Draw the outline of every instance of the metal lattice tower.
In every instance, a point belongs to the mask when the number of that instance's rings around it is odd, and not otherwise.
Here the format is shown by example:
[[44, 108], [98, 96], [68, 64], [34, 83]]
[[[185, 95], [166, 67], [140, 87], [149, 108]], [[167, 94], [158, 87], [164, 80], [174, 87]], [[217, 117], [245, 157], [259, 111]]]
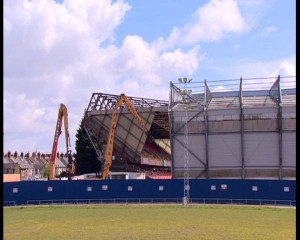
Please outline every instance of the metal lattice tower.
[[[189, 103], [188, 94], [190, 94], [191, 90], [187, 90], [186, 86], [187, 80], [187, 78], [182, 78], [184, 79], [178, 79], [181, 80], [179, 81], [184, 83], [184, 90], [181, 92], [182, 96], [182, 100], [183, 104], [185, 104], [184, 108], [185, 112], [185, 120], [184, 137], [185, 141], [184, 152], [184, 191], [183, 204], [186, 208], [189, 204], [189, 192], [190, 188], [189, 181], [189, 148], [188, 129], [188, 105]], [[191, 81], [190, 79], [189, 82]]]
[[189, 144], [188, 133], [188, 108], [189, 107], [185, 106], [185, 118], [186, 118], [184, 135], [185, 139], [184, 156], [184, 206], [188, 206], [189, 202], [189, 192], [190, 188], [189, 183], [189, 149], [188, 142]]

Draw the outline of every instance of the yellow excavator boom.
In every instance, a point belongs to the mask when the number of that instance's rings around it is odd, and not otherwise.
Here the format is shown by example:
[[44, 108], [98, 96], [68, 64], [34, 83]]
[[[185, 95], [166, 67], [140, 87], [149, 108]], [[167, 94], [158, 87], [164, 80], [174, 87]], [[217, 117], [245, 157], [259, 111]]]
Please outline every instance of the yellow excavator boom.
[[60, 135], [62, 131], [61, 132], [62, 125], [62, 121], [64, 121], [64, 126], [65, 136], [66, 146], [68, 157], [68, 161], [67, 172], [72, 173], [74, 173], [74, 166], [72, 163], [72, 156], [70, 148], [71, 144], [70, 143], [70, 138], [68, 128], [68, 112], [66, 107], [64, 104], [60, 104], [55, 132], [50, 161], [49, 176], [49, 180], [55, 180], [55, 169], [57, 153], [58, 141]]
[[122, 106], [123, 102], [125, 104], [131, 113], [137, 120], [142, 130], [147, 133], [147, 131], [144, 123], [138, 114], [132, 103], [130, 101], [125, 95], [126, 94], [122, 93], [112, 111], [112, 116], [111, 125], [109, 131], [104, 159], [104, 165], [103, 163], [100, 179], [107, 179], [109, 175], [109, 170], [112, 163], [112, 157], [114, 142], [115, 130], [117, 126], [118, 116], [118, 108]]

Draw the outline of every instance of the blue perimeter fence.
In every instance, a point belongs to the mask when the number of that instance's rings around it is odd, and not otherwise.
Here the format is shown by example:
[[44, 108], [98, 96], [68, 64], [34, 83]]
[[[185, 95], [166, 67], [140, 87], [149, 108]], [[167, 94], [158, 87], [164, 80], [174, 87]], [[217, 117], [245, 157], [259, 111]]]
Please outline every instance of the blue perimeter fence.
[[[160, 180], [150, 180], [65, 180], [43, 181], [32, 181], [10, 182], [3, 183], [3, 206], [67, 204], [116, 204], [120, 203], [124, 204], [137, 203], [182, 203], [184, 195], [184, 179]], [[296, 206], [296, 180], [277, 180], [211, 179], [189, 179], [189, 204], [240, 204], [263, 205], [279, 205]]]

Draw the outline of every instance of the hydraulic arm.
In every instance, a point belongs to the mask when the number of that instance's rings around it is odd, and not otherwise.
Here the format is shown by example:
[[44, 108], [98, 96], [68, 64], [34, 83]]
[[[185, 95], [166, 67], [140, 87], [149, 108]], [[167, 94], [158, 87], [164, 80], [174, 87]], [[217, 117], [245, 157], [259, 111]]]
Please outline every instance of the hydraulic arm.
[[71, 144], [70, 143], [70, 138], [68, 128], [68, 112], [66, 107], [64, 104], [60, 104], [55, 132], [52, 150], [50, 162], [49, 176], [49, 180], [55, 180], [55, 169], [57, 153], [58, 141], [60, 134], [61, 134], [62, 122], [64, 120], [65, 139], [66, 143], [66, 148], [68, 156], [67, 174], [71, 174], [74, 173], [74, 166], [72, 157], [72, 153], [70, 149]]
[[118, 110], [122, 105], [124, 102], [127, 107], [131, 113], [137, 120], [142, 130], [147, 133], [147, 131], [145, 127], [145, 125], [132, 104], [128, 98], [122, 93], [112, 111], [112, 116], [111, 125], [109, 131], [104, 159], [104, 165], [103, 163], [100, 179], [107, 179], [109, 174], [109, 170], [112, 163], [112, 157], [114, 142], [115, 130], [117, 126], [118, 116]]

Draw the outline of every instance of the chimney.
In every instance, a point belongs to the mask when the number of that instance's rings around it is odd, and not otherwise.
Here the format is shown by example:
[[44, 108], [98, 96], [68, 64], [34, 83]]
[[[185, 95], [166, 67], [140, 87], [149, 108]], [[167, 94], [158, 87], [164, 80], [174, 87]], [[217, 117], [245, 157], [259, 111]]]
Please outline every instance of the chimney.
[[23, 157], [24, 159], [24, 153], [22, 151], [20, 155], [22, 159]]
[[14, 156], [16, 159], [18, 156], [18, 155], [17, 151], [15, 151]]
[[64, 156], [63, 152], [62, 154], [61, 152], [60, 157], [63, 158]]
[[59, 158], [59, 152], [57, 152], [57, 158]]
[[29, 153], [28, 151], [25, 155], [25, 157], [28, 157], [29, 159]]
[[36, 155], [34, 151], [32, 154], [32, 157], [36, 157]]
[[39, 159], [41, 155], [39, 151], [37, 155], [38, 157]]
[[46, 155], [44, 153], [40, 155], [43, 157], [41, 158], [45, 158]]

